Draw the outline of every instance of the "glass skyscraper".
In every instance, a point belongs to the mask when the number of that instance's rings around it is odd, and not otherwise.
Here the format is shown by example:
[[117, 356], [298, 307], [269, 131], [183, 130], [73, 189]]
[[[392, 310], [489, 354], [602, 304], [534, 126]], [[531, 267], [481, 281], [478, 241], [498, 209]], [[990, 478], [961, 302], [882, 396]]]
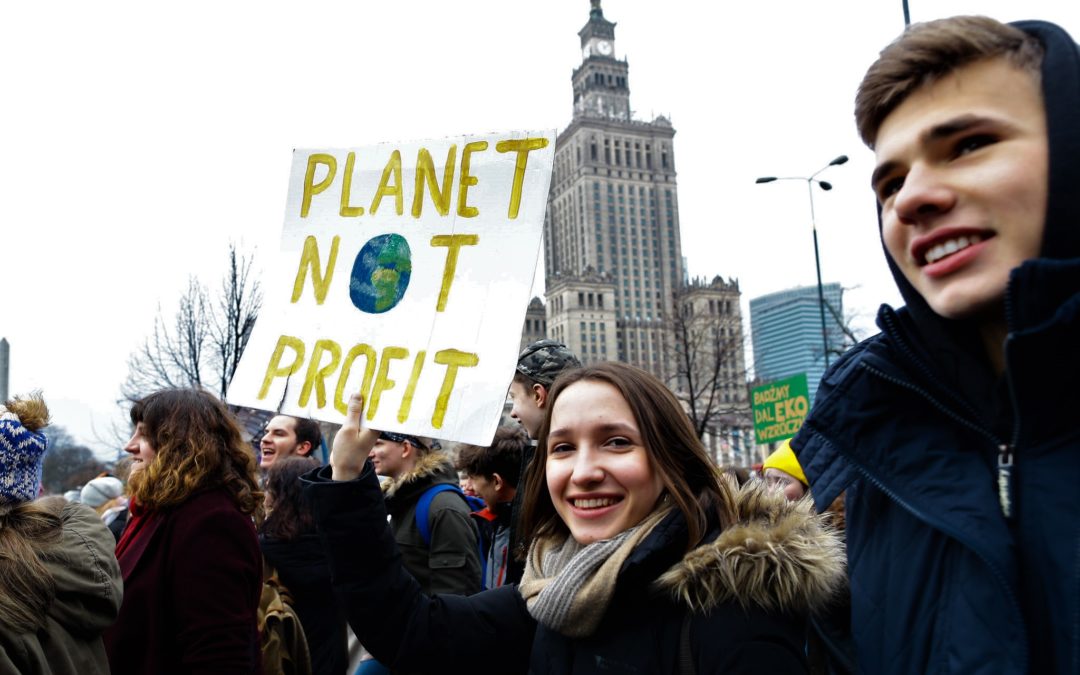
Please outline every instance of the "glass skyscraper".
[[[818, 290], [817, 285], [790, 289], [751, 299], [749, 303], [755, 376], [762, 383], [806, 372], [811, 403], [814, 399], [819, 382], [825, 371], [824, 345]], [[829, 346], [829, 364], [833, 363], [844, 349], [842, 287], [837, 283], [823, 284], [823, 293], [826, 305], [825, 315]]]

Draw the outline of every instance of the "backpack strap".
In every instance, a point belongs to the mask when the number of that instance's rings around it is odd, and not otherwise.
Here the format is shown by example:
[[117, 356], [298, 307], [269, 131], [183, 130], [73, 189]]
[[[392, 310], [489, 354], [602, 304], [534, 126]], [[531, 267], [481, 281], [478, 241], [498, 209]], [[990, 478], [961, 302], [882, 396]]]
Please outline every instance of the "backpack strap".
[[[418, 501], [415, 513], [415, 523], [425, 545], [430, 548], [431, 542], [430, 515], [431, 503], [437, 494], [450, 491], [454, 492], [462, 498], [471, 512], [473, 504], [463, 492], [459, 486], [447, 483], [432, 486], [425, 490]], [[481, 572], [481, 590], [484, 590], [484, 582], [486, 574], [487, 560], [483, 539], [478, 527], [473, 523], [477, 541], [477, 550]]]
[[429, 522], [431, 504], [435, 496], [441, 492], [452, 491], [456, 492], [464, 498], [464, 494], [459, 487], [451, 484], [444, 483], [442, 484], [434, 485], [423, 492], [418, 502], [415, 513], [415, 519], [417, 527], [426, 546], [430, 547], [431, 541], [430, 520]]

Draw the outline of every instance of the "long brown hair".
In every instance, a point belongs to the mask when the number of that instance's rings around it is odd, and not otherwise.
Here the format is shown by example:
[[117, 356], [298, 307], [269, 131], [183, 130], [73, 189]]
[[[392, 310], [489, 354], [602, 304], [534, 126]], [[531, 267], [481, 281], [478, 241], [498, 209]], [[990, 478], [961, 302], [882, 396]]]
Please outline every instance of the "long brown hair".
[[0, 625], [6, 630], [16, 633], [32, 632], [44, 625], [46, 613], [56, 594], [55, 580], [43, 563], [50, 551], [62, 541], [62, 522], [60, 513], [65, 503], [62, 497], [50, 497], [14, 505], [0, 505]]
[[315, 530], [314, 514], [304, 500], [300, 480], [300, 476], [320, 466], [319, 462], [313, 458], [293, 455], [277, 459], [267, 471], [264, 485], [270, 505], [269, 511], [260, 531], [264, 536], [283, 541], [292, 541], [301, 535]]
[[715, 512], [721, 526], [726, 527], [736, 520], [734, 506], [719, 485], [716, 468], [709, 458], [689, 419], [674, 394], [656, 378], [647, 372], [623, 363], [605, 362], [566, 371], [555, 380], [550, 392], [544, 420], [540, 429], [536, 454], [525, 475], [522, 523], [523, 541], [528, 542], [537, 537], [569, 534], [569, 530], [556, 511], [547, 487], [546, 472], [547, 442], [553, 410], [560, 395], [573, 384], [583, 381], [597, 381], [612, 385], [619, 391], [633, 413], [653, 470], [660, 476], [666, 493], [685, 517], [689, 530], [687, 550], [697, 546], [705, 535], [711, 509]]
[[254, 454], [250, 446], [242, 440], [240, 431], [232, 416], [222, 403], [209, 393], [193, 389], [166, 389], [154, 393], [137, 402], [131, 411], [132, 424], [144, 424], [146, 438], [156, 453], [153, 461], [129, 478], [130, 493], [141, 507], [154, 511], [172, 508], [184, 502], [197, 492], [216, 487], [225, 487], [240, 511], [253, 517], [261, 524], [263, 516], [263, 495], [258, 486]]

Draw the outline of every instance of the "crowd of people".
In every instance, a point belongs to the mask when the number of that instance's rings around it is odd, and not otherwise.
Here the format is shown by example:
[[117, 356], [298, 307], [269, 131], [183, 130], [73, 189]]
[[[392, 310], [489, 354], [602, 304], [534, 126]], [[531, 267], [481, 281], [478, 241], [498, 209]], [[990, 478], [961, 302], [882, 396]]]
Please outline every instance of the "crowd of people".
[[[492, 443], [445, 450], [438, 440], [363, 426], [364, 397], [353, 394], [325, 466], [314, 451], [327, 447], [319, 423], [282, 414], [269, 420], [254, 452], [226, 405], [208, 392], [180, 389], [158, 391], [133, 404], [125, 469], [93, 479], [68, 499], [39, 494], [49, 412], [40, 394], [14, 398], [0, 406], [0, 673], [415, 673], [491, 671], [501, 673], [1080, 673], [1080, 528], [1071, 519], [1080, 467], [1080, 430], [1073, 418], [1080, 361], [1072, 356], [1080, 331], [1080, 49], [1060, 27], [1037, 21], [1004, 24], [982, 17], [954, 17], [912, 26], [883, 50], [862, 81], [856, 100], [856, 124], [878, 161], [872, 177], [883, 247], [906, 306], [880, 310], [880, 333], [853, 348], [827, 371], [803, 429], [767, 456], [760, 477], [712, 463], [675, 393], [648, 372], [616, 362], [582, 364], [562, 343], [542, 339], [521, 352], [508, 394], [513, 424], [498, 429]], [[284, 608], [294, 620], [270, 641], [267, 616]]]

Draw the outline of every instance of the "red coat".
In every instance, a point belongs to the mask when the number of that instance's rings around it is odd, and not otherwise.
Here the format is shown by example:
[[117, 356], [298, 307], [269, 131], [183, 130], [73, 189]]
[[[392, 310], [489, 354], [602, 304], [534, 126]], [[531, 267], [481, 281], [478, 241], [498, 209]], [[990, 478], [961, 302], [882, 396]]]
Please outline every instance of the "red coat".
[[125, 584], [123, 602], [117, 622], [105, 633], [105, 643], [113, 675], [174, 674], [237, 674], [261, 672], [260, 647], [256, 618], [262, 583], [262, 560], [252, 519], [238, 510], [224, 488], [198, 493], [180, 506], [159, 515], [133, 540], [119, 560]]

